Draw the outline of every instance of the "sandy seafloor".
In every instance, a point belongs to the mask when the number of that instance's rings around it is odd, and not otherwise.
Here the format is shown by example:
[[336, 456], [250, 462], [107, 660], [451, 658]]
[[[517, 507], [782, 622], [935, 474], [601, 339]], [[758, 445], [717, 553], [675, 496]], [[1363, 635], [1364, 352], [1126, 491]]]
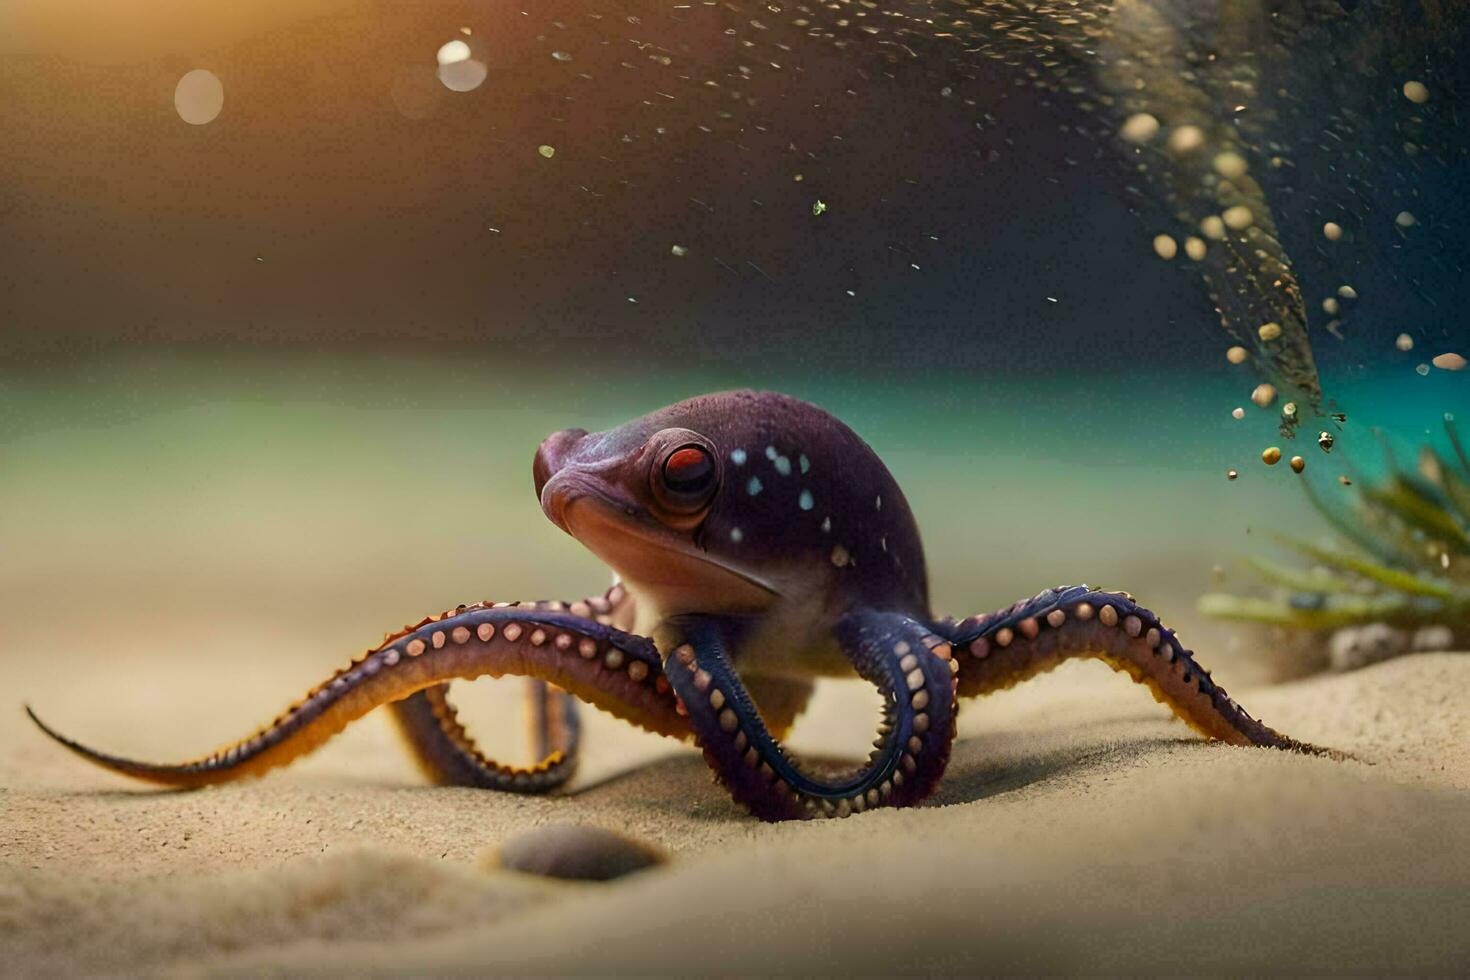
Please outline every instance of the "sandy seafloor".
[[[964, 708], [955, 755], [940, 792], [927, 806], [840, 821], [762, 825], [735, 808], [691, 748], [635, 732], [595, 712], [573, 794], [545, 799], [424, 786], [381, 716], [367, 718], [288, 771], [240, 785], [187, 794], [156, 792], [90, 768], [36, 734], [18, 706], [27, 700], [57, 727], [91, 744], [148, 759], [195, 756], [250, 730], [390, 626], [464, 600], [576, 596], [603, 586], [605, 573], [537, 515], [529, 489], [529, 447], [554, 425], [615, 420], [628, 406], [585, 395], [604, 415], [488, 408], [480, 388], [416, 386], [435, 395], [381, 407], [380, 386], [351, 377], [324, 395], [317, 375], [220, 393], [217, 378], [182, 382], [163, 370], [155, 385], [78, 375], [70, 387], [10, 387], [0, 476], [0, 975], [189, 972], [1464, 972], [1470, 969], [1470, 656], [1417, 655], [1349, 674], [1271, 686], [1255, 634], [1200, 621], [1192, 600], [1209, 585], [1209, 567], [1245, 550], [1251, 523], [1283, 525], [1300, 519], [1254, 470], [1229, 485], [1219, 476], [1250, 443], [1203, 442], [1197, 418], [1152, 427], [1150, 408], [1120, 395], [1100, 407], [1055, 396], [1051, 431], [1023, 405], [1001, 422], [955, 435], [971, 410], [829, 392], [823, 398], [870, 437], [907, 489], [928, 541], [937, 608], [963, 615], [1076, 579], [1130, 590], [1183, 631], [1203, 662], [1254, 713], [1295, 737], [1353, 752], [1360, 761], [1340, 762], [1197, 741], [1126, 678], [1086, 662]], [[534, 825], [567, 820], [622, 830], [668, 848], [665, 867], [610, 884], [564, 884], [486, 869], [498, 843]], [[875, 718], [874, 698], [860, 684], [825, 682], [792, 743], [804, 756], [860, 754]], [[520, 758], [517, 692], [505, 683], [478, 682], [456, 695], [472, 730], [492, 751]], [[1076, 419], [1107, 418], [1111, 431], [1148, 433], [1138, 446], [1100, 439]], [[1212, 441], [1231, 392], [1205, 393]]]
[[[8, 715], [3, 722], [3, 814], [0, 818], [0, 972], [306, 971], [689, 972], [1253, 971], [1464, 971], [1470, 954], [1470, 723], [1458, 700], [1470, 680], [1470, 657], [1417, 655], [1358, 672], [1249, 692], [1244, 702], [1287, 731], [1359, 755], [1350, 763], [1196, 742], [1129, 683], [1091, 664], [1075, 665], [967, 713], [947, 780], [930, 806], [817, 823], [762, 825], [741, 814], [711, 782], [698, 755], [651, 739], [632, 748], [646, 763], [567, 798], [526, 798], [417, 786], [384, 724], [362, 724], [305, 764], [262, 781], [190, 794], [141, 792], [70, 762]], [[585, 822], [629, 832], [673, 851], [669, 866], [607, 884], [563, 884], [483, 867], [498, 840], [546, 821]], [[828, 694], [807, 723], [835, 737], [868, 711], [859, 690]], [[136, 710], [97, 694], [80, 729], [118, 732]], [[188, 718], [148, 711], [149, 731], [188, 743]], [[600, 717], [591, 728], [595, 745], [619, 730]], [[271, 685], [245, 680], [241, 698]]]

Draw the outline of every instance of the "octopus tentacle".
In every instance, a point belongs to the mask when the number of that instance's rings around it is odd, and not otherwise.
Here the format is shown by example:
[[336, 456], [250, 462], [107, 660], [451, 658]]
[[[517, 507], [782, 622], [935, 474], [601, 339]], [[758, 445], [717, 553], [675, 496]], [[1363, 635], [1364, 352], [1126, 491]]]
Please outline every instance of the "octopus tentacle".
[[[516, 792], [545, 792], [566, 783], [576, 772], [581, 726], [575, 697], [533, 678], [526, 682], [531, 724], [531, 739], [538, 762], [530, 767], [506, 765], [486, 757], [460, 722], [456, 708], [448, 697], [449, 683], [434, 685], [389, 705], [390, 713], [407, 742], [417, 764], [428, 779], [436, 784], [470, 786]], [[568, 603], [548, 601], [516, 605], [541, 611], [564, 611], [608, 625], [627, 621], [631, 598], [623, 586], [617, 583], [603, 595]], [[425, 624], [427, 620], [383, 639], [388, 643]]]
[[448, 697], [449, 683], [435, 684], [388, 706], [398, 727], [408, 743], [418, 767], [431, 782], [441, 785], [469, 786], [513, 792], [545, 792], [563, 785], [575, 774], [580, 744], [580, 720], [575, 708], [576, 699], [543, 681], [530, 680], [526, 682], [537, 762], [528, 767], [500, 763], [484, 755], [459, 720], [457, 709]]
[[913, 805], [929, 795], [943, 774], [954, 735], [954, 684], [949, 645], [918, 622], [897, 614], [858, 612], [845, 617], [836, 627], [839, 641], [860, 675], [877, 686], [885, 698], [885, 717], [869, 761], [847, 777], [828, 782], [805, 773], [771, 735], [748, 692], [731, 667], [717, 623], [694, 620], [685, 623], [686, 643], [672, 651], [665, 668], [709, 764], [736, 800], [764, 821], [846, 815], [880, 805]]
[[1251, 716], [1211, 676], [1158, 618], [1126, 594], [1097, 590], [1083, 585], [1050, 589], [997, 613], [935, 626], [955, 643], [959, 697], [972, 697], [1003, 689], [1058, 666], [1064, 660], [1081, 657], [1097, 658], [1148, 687], [1156, 699], [1202, 736], [1239, 745], [1265, 746], [1324, 754], [1338, 754], [1286, 737]]
[[[652, 641], [570, 613], [482, 605], [449, 612], [393, 639], [349, 664], [256, 734], [192, 762], [174, 765], [140, 762], [92, 750], [50, 729], [27, 706], [26, 711], [44, 733], [79, 755], [111, 771], [170, 787], [191, 788], [255, 776], [305, 755], [375, 707], [449, 680], [513, 674], [543, 679], [619, 717], [656, 733], [685, 739], [690, 733], [663, 672], [659, 654]], [[540, 776], [532, 770], [512, 777], [528, 785]]]

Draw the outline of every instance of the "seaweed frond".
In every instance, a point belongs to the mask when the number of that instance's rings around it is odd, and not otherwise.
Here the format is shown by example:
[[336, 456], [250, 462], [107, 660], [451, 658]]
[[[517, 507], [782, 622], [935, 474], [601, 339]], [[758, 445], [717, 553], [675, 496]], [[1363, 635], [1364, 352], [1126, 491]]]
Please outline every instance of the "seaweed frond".
[[1447, 460], [1429, 445], [1420, 450], [1416, 472], [1402, 470], [1384, 442], [1386, 477], [1357, 487], [1348, 508], [1329, 505], [1305, 480], [1301, 483], [1310, 503], [1340, 540], [1333, 546], [1316, 544], [1282, 533], [1268, 533], [1273, 542], [1310, 562], [1306, 570], [1251, 555], [1244, 565], [1268, 590], [1266, 595], [1247, 596], [1213, 593], [1200, 597], [1199, 610], [1214, 617], [1320, 631], [1371, 623], [1385, 623], [1406, 628], [1445, 624], [1458, 632], [1470, 627], [1470, 463], [1451, 416], [1446, 415], [1444, 425], [1455, 461]]

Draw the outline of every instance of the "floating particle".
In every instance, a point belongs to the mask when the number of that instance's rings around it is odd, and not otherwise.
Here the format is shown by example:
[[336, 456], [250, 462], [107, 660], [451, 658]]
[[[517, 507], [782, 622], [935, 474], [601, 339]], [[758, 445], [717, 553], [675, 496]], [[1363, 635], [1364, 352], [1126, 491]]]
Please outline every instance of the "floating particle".
[[1236, 180], [1245, 175], [1247, 171], [1247, 162], [1240, 154], [1228, 150], [1216, 155], [1212, 162], [1213, 167], [1218, 174], [1228, 180]]
[[1354, 288], [1345, 284], [1340, 286], [1337, 291], [1339, 296], [1344, 299], [1353, 300], [1357, 299], [1358, 295]]
[[1395, 218], [1395, 224], [1401, 228], [1408, 228], [1414, 226], [1417, 222], [1416, 217], [1410, 212], [1406, 210], [1398, 213]]
[[1334, 222], [1328, 222], [1323, 225], [1323, 235], [1330, 241], [1337, 241], [1342, 238], [1343, 230], [1340, 225]]
[[1185, 239], [1184, 247], [1186, 255], [1190, 260], [1198, 262], [1203, 260], [1206, 255], [1206, 244], [1200, 237], [1190, 236]]
[[569, 62], [572, 60], [572, 56], [569, 52], [561, 51], [553, 51], [551, 57], [560, 62]]
[[1200, 230], [1206, 238], [1219, 241], [1224, 239], [1226, 235], [1225, 222], [1217, 215], [1209, 215], [1200, 221]]
[[685, 257], [688, 253], [688, 248], [682, 245], [675, 244], [671, 246], [671, 255], [678, 257]]
[[1415, 80], [1411, 80], [1404, 83], [1402, 90], [1404, 97], [1416, 104], [1425, 104], [1429, 99], [1429, 91], [1423, 83]]
[[1426, 376], [1430, 373], [1430, 368], [1428, 364], [1422, 363], [1415, 367], [1415, 372], [1421, 376]]
[[443, 44], [436, 52], [437, 63], [442, 67], [469, 59], [472, 55], [471, 48], [466, 42], [456, 39]]
[[552, 145], [543, 144], [538, 147], [538, 152], [543, 158], [550, 159], [555, 155], [555, 149]]
[[1337, 298], [1330, 296], [1322, 300], [1322, 308], [1328, 315], [1336, 316], [1340, 311], [1340, 304]]
[[183, 75], [177, 83], [174, 95], [175, 108], [180, 118], [190, 125], [206, 125], [218, 117], [223, 108], [224, 94], [222, 82], [217, 75], [206, 69], [193, 69]]
[[1231, 413], [1232, 417], [1237, 420], [1242, 420], [1245, 416], [1245, 410], [1241, 407], [1235, 407]]
[[818, 199], [813, 204], [811, 208], [812, 214], [815, 216], [819, 216], [826, 212], [828, 206], [822, 200]]
[[1269, 342], [1279, 339], [1283, 330], [1277, 322], [1269, 322], [1258, 327], [1258, 335], [1263, 342]]
[[1281, 457], [1281, 450], [1277, 447], [1271, 446], [1262, 451], [1261, 458], [1266, 465], [1274, 465], [1280, 461]]
[[1320, 448], [1325, 452], [1331, 452], [1335, 442], [1335, 437], [1329, 432], [1324, 430], [1320, 432], [1317, 440]]
[[1414, 347], [1414, 341], [1412, 337], [1406, 333], [1402, 333], [1395, 339], [1395, 345], [1398, 350], [1404, 352], [1411, 351]]
[[1245, 348], [1237, 345], [1227, 349], [1226, 356], [1229, 363], [1237, 365], [1244, 363], [1248, 358], [1248, 353]]
[[804, 174], [798, 173], [793, 176], [793, 182], [802, 182], [804, 179]]
[[1297, 406], [1295, 402], [1286, 402], [1282, 408], [1282, 413], [1285, 418], [1290, 419], [1295, 417], [1297, 413]]
[[1254, 389], [1250, 397], [1252, 402], [1259, 407], [1265, 408], [1273, 404], [1277, 396], [1277, 390], [1270, 383], [1261, 383]]
[[1338, 478], [1339, 483], [1344, 486], [1351, 486], [1353, 481], [1345, 474], [1341, 474]]
[[1228, 469], [1226, 475], [1228, 480], [1233, 481], [1237, 479], [1239, 474], [1235, 469]]
[[1201, 128], [1194, 125], [1185, 125], [1175, 128], [1170, 134], [1167, 145], [1169, 149], [1177, 153], [1188, 153], [1200, 148], [1204, 142], [1204, 134]]
[[1290, 468], [1296, 473], [1303, 473], [1305, 466], [1305, 460], [1300, 456], [1292, 456], [1289, 462]]
[[1459, 371], [1464, 369], [1467, 363], [1466, 358], [1456, 352], [1448, 352], [1435, 356], [1432, 360], [1432, 364], [1439, 369], [1450, 371]]
[[452, 91], [462, 93], [473, 91], [485, 81], [488, 75], [488, 68], [485, 63], [473, 57], [472, 48], [464, 41], [457, 38], [442, 45], [436, 52], [437, 76], [443, 86]]
[[1120, 135], [1124, 140], [1136, 144], [1146, 143], [1156, 136], [1160, 127], [1159, 121], [1149, 113], [1137, 113], [1128, 118], [1119, 131]]
[[1164, 234], [1159, 234], [1153, 240], [1153, 248], [1157, 255], [1164, 260], [1171, 260], [1176, 256], [1178, 249], [1176, 240], [1171, 236]]
[[1233, 230], [1240, 231], [1250, 227], [1253, 222], [1253, 214], [1246, 205], [1235, 205], [1222, 212], [1221, 218], [1226, 226]]

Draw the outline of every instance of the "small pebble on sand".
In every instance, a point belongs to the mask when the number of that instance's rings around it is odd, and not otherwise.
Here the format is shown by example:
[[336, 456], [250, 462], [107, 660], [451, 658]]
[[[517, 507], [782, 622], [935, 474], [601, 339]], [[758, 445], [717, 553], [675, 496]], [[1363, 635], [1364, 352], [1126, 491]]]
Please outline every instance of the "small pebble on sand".
[[1177, 255], [1178, 245], [1174, 238], [1165, 234], [1159, 234], [1153, 240], [1153, 249], [1160, 258], [1166, 260], [1171, 260]]
[[611, 880], [664, 863], [669, 859], [660, 849], [610, 830], [592, 826], [562, 823], [539, 827], [514, 836], [503, 843], [485, 862], [488, 866], [563, 879], [598, 881]]
[[1305, 460], [1300, 456], [1292, 456], [1289, 462], [1290, 468], [1296, 473], [1303, 473], [1305, 466]]
[[1229, 363], [1237, 365], [1244, 363], [1248, 358], [1249, 354], [1245, 348], [1237, 345], [1227, 349], [1226, 356]]
[[1414, 341], [1412, 337], [1406, 333], [1402, 333], [1396, 338], [1395, 345], [1400, 352], [1408, 352], [1413, 350], [1414, 346]]
[[1262, 383], [1255, 388], [1250, 397], [1252, 402], [1259, 407], [1264, 408], [1268, 407], [1273, 404], [1277, 396], [1277, 392], [1273, 385], [1266, 383]]
[[1429, 92], [1427, 88], [1421, 81], [1411, 80], [1403, 84], [1402, 91], [1405, 98], [1416, 104], [1425, 104], [1429, 99]]
[[1280, 461], [1282, 454], [1280, 448], [1272, 446], [1267, 448], [1262, 452], [1261, 457], [1262, 461], [1267, 465], [1274, 465]]
[[1435, 356], [1432, 360], [1432, 364], [1437, 368], [1448, 371], [1459, 371], [1464, 369], [1467, 364], [1466, 358], [1456, 352], [1448, 352]]
[[1330, 241], [1338, 241], [1342, 236], [1343, 230], [1339, 224], [1332, 222], [1328, 222], [1323, 225], [1323, 235]]

